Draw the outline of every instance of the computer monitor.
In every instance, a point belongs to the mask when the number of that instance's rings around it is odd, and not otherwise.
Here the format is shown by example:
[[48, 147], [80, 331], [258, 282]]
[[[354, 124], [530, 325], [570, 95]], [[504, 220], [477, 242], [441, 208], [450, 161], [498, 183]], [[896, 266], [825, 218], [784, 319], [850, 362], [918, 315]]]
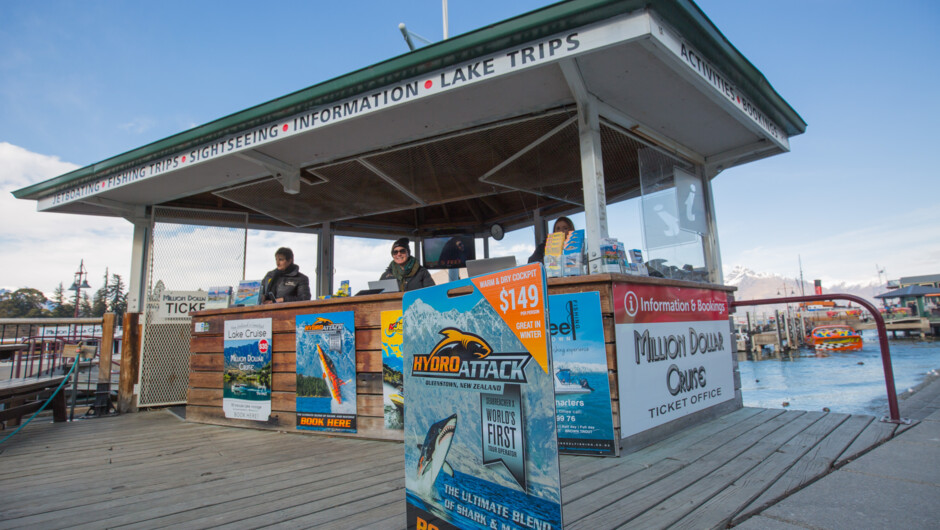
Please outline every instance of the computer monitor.
[[504, 256], [492, 258], [476, 260], [469, 260], [466, 264], [468, 277], [473, 277], [489, 273], [511, 268], [516, 266], [516, 258], [513, 256]]
[[465, 267], [467, 260], [475, 259], [475, 243], [473, 235], [458, 235], [452, 236], [425, 238], [423, 242], [423, 248], [424, 266], [428, 269], [451, 269]]
[[371, 281], [368, 282], [369, 288], [370, 291], [380, 289], [379, 293], [380, 292], [388, 293], [393, 292], [398, 292], [399, 288], [398, 283], [396, 279], [383, 279], [385, 280]]

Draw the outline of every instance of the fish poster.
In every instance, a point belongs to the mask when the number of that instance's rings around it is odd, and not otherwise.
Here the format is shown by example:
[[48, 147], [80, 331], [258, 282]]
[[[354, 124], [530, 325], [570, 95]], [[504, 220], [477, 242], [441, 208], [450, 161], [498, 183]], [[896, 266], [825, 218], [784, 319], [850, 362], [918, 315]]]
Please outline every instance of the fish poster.
[[357, 429], [356, 354], [354, 312], [341, 312], [296, 316], [296, 425], [298, 429], [305, 430], [354, 433]]
[[260, 421], [267, 421], [271, 413], [272, 341], [272, 318], [244, 320], [226, 320], [224, 326], [223, 412], [226, 418]]
[[[523, 528], [558, 529], [562, 527], [561, 492], [552, 367], [547, 318], [546, 283], [543, 266], [537, 263], [403, 294], [403, 344], [404, 386], [409, 404], [404, 425], [407, 527], [412, 528], [455, 528], [498, 529]], [[468, 294], [448, 294], [458, 288], [472, 288]]]
[[549, 327], [552, 345], [552, 349], [559, 450], [562, 454], [616, 456], [619, 442], [615, 438], [609, 384], [607, 358], [599, 293], [595, 292], [549, 295]]
[[381, 336], [383, 371], [383, 399], [384, 425], [386, 429], [402, 430], [404, 426], [403, 420], [404, 406], [403, 373], [403, 360], [401, 348], [402, 342], [402, 310], [397, 310], [381, 312]]

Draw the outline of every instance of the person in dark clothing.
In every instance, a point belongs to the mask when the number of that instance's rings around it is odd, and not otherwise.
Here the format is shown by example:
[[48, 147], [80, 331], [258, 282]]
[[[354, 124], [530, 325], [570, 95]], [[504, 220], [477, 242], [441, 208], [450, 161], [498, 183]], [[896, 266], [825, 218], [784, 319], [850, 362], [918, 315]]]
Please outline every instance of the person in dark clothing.
[[[553, 233], [563, 232], [566, 237], [574, 230], [574, 223], [568, 218], [563, 216], [558, 218], [555, 222], [553, 229]], [[536, 248], [532, 255], [528, 259], [528, 263], [538, 262], [542, 262], [544, 258], [544, 254], [546, 245], [546, 241], [542, 241]]]
[[261, 290], [259, 294], [259, 303], [264, 304], [278, 302], [304, 301], [311, 299], [311, 294], [308, 277], [299, 272], [299, 266], [293, 263], [294, 256], [292, 250], [286, 247], [280, 247], [275, 254], [277, 268], [267, 273], [262, 281]]
[[380, 280], [391, 279], [397, 279], [400, 291], [404, 292], [436, 285], [427, 269], [419, 264], [411, 254], [408, 238], [400, 238], [393, 243], [392, 250], [392, 260], [385, 272], [381, 275]]

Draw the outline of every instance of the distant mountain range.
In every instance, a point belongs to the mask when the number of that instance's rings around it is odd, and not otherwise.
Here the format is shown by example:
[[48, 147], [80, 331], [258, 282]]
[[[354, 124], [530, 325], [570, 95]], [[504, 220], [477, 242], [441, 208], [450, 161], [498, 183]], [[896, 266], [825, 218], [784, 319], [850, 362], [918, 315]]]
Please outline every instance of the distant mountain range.
[[[725, 276], [725, 284], [738, 287], [735, 298], [739, 300], [750, 300], [768, 298], [775, 298], [784, 296], [784, 292], [789, 296], [797, 296], [801, 294], [799, 278], [790, 278], [768, 273], [759, 273], [742, 266], [737, 266]], [[876, 282], [872, 282], [868, 284], [848, 284], [843, 282], [832, 285], [822, 284], [822, 290], [824, 294], [837, 293], [849, 294], [863, 298], [873, 303], [877, 306], [881, 305], [880, 301], [873, 296], [884, 292], [885, 288]], [[808, 280], [803, 283], [803, 292], [807, 295], [814, 294], [813, 280]]]

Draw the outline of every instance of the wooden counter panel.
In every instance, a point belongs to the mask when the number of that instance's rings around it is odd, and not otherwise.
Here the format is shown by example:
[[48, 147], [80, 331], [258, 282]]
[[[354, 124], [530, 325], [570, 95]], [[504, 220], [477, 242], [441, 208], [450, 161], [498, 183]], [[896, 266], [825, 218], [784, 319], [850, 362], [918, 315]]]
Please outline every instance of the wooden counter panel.
[[190, 353], [196, 353], [221, 352], [224, 350], [224, 341], [222, 336], [191, 336], [190, 345]]
[[366, 394], [379, 395], [383, 395], [383, 390], [382, 373], [359, 373], [357, 376], [357, 395], [362, 395]]
[[194, 354], [190, 355], [190, 371], [212, 371], [221, 375], [224, 365], [223, 353], [207, 353], [205, 354]]
[[215, 389], [188, 388], [187, 405], [197, 405], [217, 407], [222, 408], [222, 387]]
[[296, 393], [296, 374], [292, 372], [287, 373], [272, 373], [272, 390], [275, 392], [285, 392]]
[[187, 421], [191, 421], [217, 425], [282, 431], [296, 434], [307, 435], [350, 437], [399, 442], [403, 441], [403, 430], [389, 430], [384, 428], [384, 418], [380, 417], [360, 416], [357, 420], [357, 433], [353, 434], [300, 430], [296, 428], [296, 416], [294, 412], [277, 411], [273, 410], [270, 419], [266, 422], [235, 419], [226, 418], [221, 407], [190, 404], [187, 408]]
[[223, 377], [222, 373], [215, 371], [202, 372], [200, 371], [191, 371], [189, 378], [189, 389], [222, 389], [223, 383]]

